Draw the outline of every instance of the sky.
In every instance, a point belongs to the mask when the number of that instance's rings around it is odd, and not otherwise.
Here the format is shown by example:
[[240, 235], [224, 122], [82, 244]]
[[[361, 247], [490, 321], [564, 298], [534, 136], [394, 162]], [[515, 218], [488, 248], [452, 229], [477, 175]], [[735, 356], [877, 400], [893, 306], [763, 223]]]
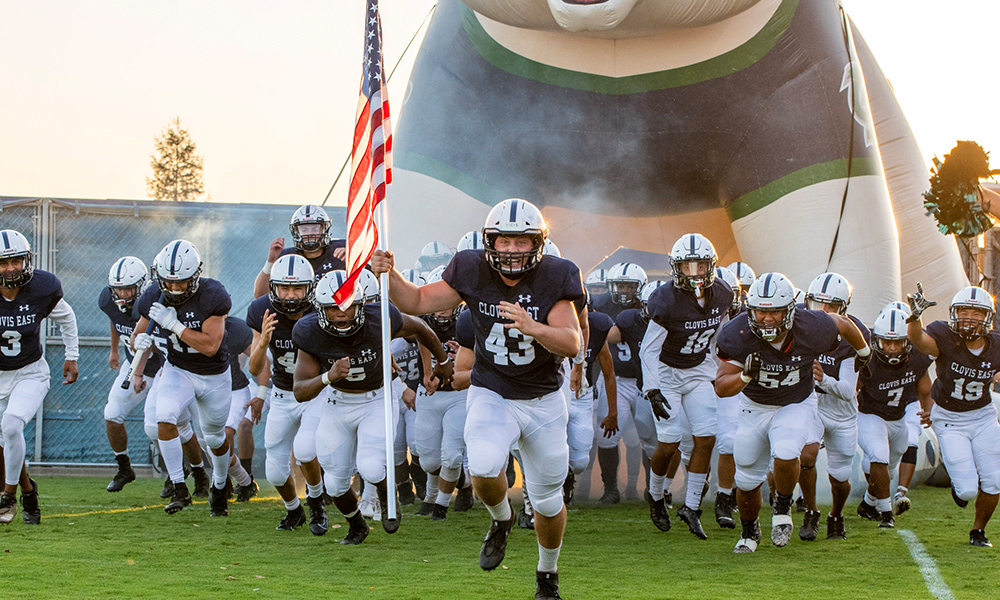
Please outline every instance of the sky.
[[[154, 138], [177, 116], [204, 156], [206, 199], [219, 202], [321, 203], [349, 152], [360, 79], [364, 0], [297, 0], [293, 3], [256, 0], [91, 0], [0, 0], [0, 192], [0, 196], [144, 199]], [[998, 53], [989, 30], [1000, 22], [1000, 2], [981, 0], [844, 0], [844, 5], [876, 55], [927, 158], [949, 152], [957, 139], [974, 139], [1000, 157], [1000, 122], [990, 109], [998, 100]], [[381, 0], [385, 62], [399, 67], [388, 87], [395, 119], [420, 38], [401, 56], [436, 0]], [[345, 204], [346, 181], [341, 181], [327, 204]]]

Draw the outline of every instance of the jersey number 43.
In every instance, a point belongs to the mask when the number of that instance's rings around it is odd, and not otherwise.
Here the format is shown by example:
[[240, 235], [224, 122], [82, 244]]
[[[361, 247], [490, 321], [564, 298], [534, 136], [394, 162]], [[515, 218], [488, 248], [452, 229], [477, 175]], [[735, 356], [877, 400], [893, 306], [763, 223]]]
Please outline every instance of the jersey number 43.
[[[505, 329], [502, 323], [494, 323], [489, 335], [485, 340], [484, 344], [486, 349], [493, 354], [494, 364], [505, 366], [511, 364], [520, 366], [529, 364], [534, 360], [535, 356], [532, 337], [525, 335], [515, 328]], [[514, 348], [508, 348], [507, 340], [514, 340]]]

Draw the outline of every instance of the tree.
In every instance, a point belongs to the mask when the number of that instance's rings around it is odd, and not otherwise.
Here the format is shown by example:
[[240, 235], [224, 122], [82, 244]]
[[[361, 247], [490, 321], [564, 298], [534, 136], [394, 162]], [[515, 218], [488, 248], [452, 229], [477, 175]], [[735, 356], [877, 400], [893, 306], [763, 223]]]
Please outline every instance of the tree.
[[165, 128], [161, 136], [155, 137], [155, 154], [150, 157], [154, 176], [146, 178], [147, 191], [152, 198], [158, 200], [189, 201], [197, 200], [204, 191], [203, 176], [203, 158], [195, 153], [196, 147], [187, 130], [182, 128], [178, 116]]

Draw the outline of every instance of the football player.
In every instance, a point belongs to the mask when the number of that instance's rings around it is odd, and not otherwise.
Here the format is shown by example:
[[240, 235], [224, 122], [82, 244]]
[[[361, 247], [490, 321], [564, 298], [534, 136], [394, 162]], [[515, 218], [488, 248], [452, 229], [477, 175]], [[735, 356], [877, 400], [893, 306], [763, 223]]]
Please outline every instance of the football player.
[[[345, 271], [332, 271], [319, 280], [313, 302], [317, 311], [300, 319], [293, 328], [292, 339], [298, 351], [295, 367], [293, 390], [297, 401], [310, 401], [328, 389], [332, 400], [323, 406], [316, 439], [317, 456], [323, 469], [327, 492], [334, 497], [334, 503], [349, 521], [350, 529], [341, 544], [360, 544], [367, 537], [368, 527], [358, 509], [358, 500], [350, 486], [355, 469], [368, 484], [376, 487], [381, 505], [382, 527], [388, 533], [395, 533], [403, 516], [398, 511], [395, 519], [388, 519], [389, 502], [397, 503], [395, 490], [386, 490], [386, 438], [381, 336], [382, 318], [380, 303], [365, 304], [361, 287], [354, 283], [347, 297], [338, 303], [334, 294], [348, 281]], [[428, 348], [437, 362], [432, 377], [440, 377], [443, 383], [450, 382], [453, 365], [442, 344], [422, 320], [401, 314], [394, 306], [389, 305], [391, 337], [415, 337], [420, 344]], [[399, 406], [393, 406], [394, 418]]]
[[[716, 438], [718, 457], [716, 474], [718, 487], [714, 507], [715, 518], [720, 527], [731, 529], [736, 527], [733, 512], [735, 505], [735, 499], [733, 493], [735, 470], [735, 464], [733, 456], [733, 446], [738, 423], [739, 407], [739, 399], [735, 396], [717, 399], [717, 418], [718, 432]], [[716, 278], [728, 283], [733, 292], [733, 302], [728, 315], [730, 319], [734, 318], [740, 311], [744, 310], [742, 289], [739, 280], [733, 272], [725, 267], [716, 267]]]
[[31, 247], [26, 238], [14, 229], [0, 230], [0, 308], [0, 424], [2, 439], [2, 463], [5, 479], [0, 498], [0, 524], [10, 523], [16, 514], [17, 506], [15, 495], [19, 484], [21, 488], [22, 516], [25, 524], [39, 524], [41, 515], [37, 485], [28, 475], [24, 461], [26, 450], [23, 430], [42, 404], [49, 387], [50, 372], [42, 350], [42, 321], [47, 317], [59, 325], [64, 347], [63, 384], [71, 384], [77, 380], [79, 347], [75, 314], [64, 298], [60, 281], [51, 273], [33, 268]]
[[584, 283], [586, 291], [589, 299], [588, 304], [592, 306], [595, 298], [608, 294], [608, 289], [606, 280], [608, 272], [606, 269], [598, 268], [590, 272], [587, 276]]
[[232, 402], [232, 381], [228, 351], [224, 343], [226, 318], [231, 307], [231, 298], [221, 283], [201, 275], [203, 265], [196, 247], [187, 240], [174, 240], [165, 246], [153, 261], [158, 287], [150, 287], [139, 297], [138, 310], [141, 316], [133, 333], [132, 347], [138, 352], [146, 352], [153, 344], [153, 337], [145, 332], [149, 322], [154, 321], [168, 339], [166, 346], [166, 363], [160, 373], [156, 401], [156, 416], [161, 454], [174, 487], [170, 502], [165, 508], [166, 514], [174, 514], [192, 503], [191, 495], [184, 482], [182, 447], [178, 425], [185, 411], [195, 402], [199, 410], [202, 430], [210, 452], [213, 469], [209, 498], [210, 516], [228, 516], [228, 499], [225, 489], [230, 461], [230, 447], [224, 430]]
[[330, 232], [332, 222], [324, 209], [315, 205], [304, 205], [295, 211], [290, 221], [289, 228], [294, 244], [292, 248], [284, 248], [285, 237], [275, 238], [269, 246], [268, 257], [263, 268], [256, 278], [254, 284], [254, 299], [269, 294], [269, 275], [277, 259], [282, 255], [297, 254], [305, 257], [313, 268], [317, 282], [326, 272], [345, 268], [344, 261], [346, 257], [346, 241], [342, 239], [332, 239]]
[[715, 385], [718, 396], [725, 397], [740, 394], [740, 414], [734, 449], [736, 465], [737, 502], [743, 530], [733, 552], [740, 553], [754, 552], [762, 537], [758, 518], [762, 502], [760, 489], [773, 456], [776, 492], [773, 509], [771, 540], [778, 548], [787, 545], [794, 527], [791, 515], [792, 494], [799, 475], [799, 457], [816, 414], [816, 398], [814, 390], [813, 363], [820, 355], [837, 348], [842, 335], [857, 352], [856, 365], [861, 365], [872, 353], [861, 333], [852, 321], [840, 315], [795, 308], [793, 285], [780, 273], [764, 273], [752, 284], [747, 296], [747, 310], [723, 326], [717, 338], [717, 352], [720, 359]]
[[648, 500], [654, 524], [664, 532], [670, 528], [663, 499], [663, 485], [671, 457], [678, 451], [684, 430], [678, 411], [682, 410], [694, 441], [688, 466], [685, 501], [676, 513], [688, 526], [691, 533], [702, 540], [708, 538], [700, 522], [700, 504], [709, 469], [717, 432], [716, 397], [713, 382], [717, 368], [711, 348], [713, 338], [724, 322], [733, 304], [733, 291], [729, 284], [716, 277], [717, 254], [711, 242], [701, 234], [688, 233], [676, 241], [671, 251], [670, 260], [673, 273], [673, 285], [662, 286], [653, 291], [647, 301], [648, 324], [641, 345], [644, 399], [649, 402], [655, 418], [657, 445], [651, 460], [652, 473]]
[[464, 301], [469, 308], [475, 333], [475, 359], [468, 396], [465, 437], [474, 489], [491, 514], [491, 524], [480, 553], [480, 567], [491, 571], [501, 564], [515, 516], [506, 495], [508, 484], [504, 471], [511, 448], [519, 447], [527, 490], [533, 506], [539, 546], [539, 561], [536, 573], [536, 598], [558, 598], [557, 564], [566, 520], [562, 491], [569, 459], [566, 400], [562, 390], [561, 357], [575, 357], [581, 350], [580, 327], [573, 301], [585, 297], [579, 269], [569, 261], [541, 254], [549, 230], [538, 208], [523, 199], [507, 199], [491, 209], [483, 229], [485, 251], [463, 251], [454, 257], [440, 281], [419, 288], [407, 283], [393, 267], [392, 253], [376, 251], [371, 264], [376, 272], [390, 271], [390, 294], [403, 311], [414, 314], [426, 314], [453, 308]]
[[997, 383], [1000, 366], [1000, 334], [991, 330], [995, 312], [995, 303], [991, 295], [980, 287], [970, 286], [959, 291], [951, 301], [948, 321], [934, 321], [923, 329], [920, 319], [922, 312], [935, 303], [925, 298], [919, 283], [918, 291], [908, 297], [912, 313], [908, 320], [908, 338], [918, 350], [936, 358], [936, 379], [933, 385], [933, 407], [921, 413], [922, 422], [932, 424], [940, 444], [942, 459], [951, 479], [953, 500], [962, 508], [975, 498], [975, 513], [969, 539], [972, 546], [993, 547], [984, 531], [1000, 499], [1000, 426], [990, 392], [991, 384]]
[[418, 389], [422, 382], [421, 355], [420, 348], [416, 341], [398, 338], [392, 341], [391, 349], [394, 363], [398, 368], [398, 377], [394, 382], [398, 381], [406, 388], [400, 390], [400, 405], [399, 425], [396, 430], [395, 452], [397, 491], [401, 505], [411, 505], [415, 503], [417, 491], [423, 501], [425, 490], [415, 486], [416, 482], [415, 473], [425, 473], [419, 466], [419, 455], [416, 448], [416, 401]]
[[[907, 495], [908, 489], [915, 471], [918, 453], [919, 440], [922, 428], [919, 413], [922, 409], [919, 402], [912, 402], [906, 405], [905, 417], [908, 433], [908, 446], [900, 461], [897, 489], [893, 496], [893, 505], [896, 517], [910, 509], [912, 504], [910, 499]], [[908, 319], [911, 313], [909, 305], [903, 302], [896, 301], [888, 303], [881, 312], [893, 309], [902, 311]]]
[[447, 265], [456, 252], [456, 251], [442, 242], [433, 241], [426, 244], [423, 248], [415, 266], [418, 271], [426, 273]]
[[[255, 420], [252, 411], [256, 411], [256, 420], [259, 421], [263, 407], [264, 399], [251, 397], [250, 382], [243, 368], [250, 354], [253, 340], [253, 331], [244, 320], [233, 316], [227, 316], [225, 324], [225, 342], [230, 358], [231, 387], [232, 393], [230, 409], [225, 428], [228, 443], [231, 449], [236, 447], [234, 441], [241, 422], [245, 420]], [[238, 459], [237, 451], [231, 452], [228, 474], [235, 482], [235, 498], [237, 502], [248, 502], [260, 489], [251, 474], [247, 472], [242, 461]], [[229, 480], [227, 479], [227, 496], [233, 497], [228, 492]]]

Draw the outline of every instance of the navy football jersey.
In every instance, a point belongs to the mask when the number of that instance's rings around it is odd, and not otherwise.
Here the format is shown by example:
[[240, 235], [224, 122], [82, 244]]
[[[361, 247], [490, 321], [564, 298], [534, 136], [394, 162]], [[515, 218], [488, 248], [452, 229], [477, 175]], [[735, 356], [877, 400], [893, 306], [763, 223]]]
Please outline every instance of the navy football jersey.
[[992, 331], [987, 334], [986, 342], [978, 356], [969, 351], [964, 340], [951, 330], [946, 321], [934, 321], [924, 329], [935, 341], [939, 349], [939, 354], [936, 359], [936, 379], [933, 385], [932, 392], [935, 403], [950, 411], [959, 412], [970, 411], [984, 407], [991, 403], [990, 387], [994, 376], [1000, 366], [1000, 333]]
[[641, 388], [642, 373], [641, 369], [640, 346], [649, 322], [643, 318], [640, 309], [627, 309], [620, 312], [614, 321], [621, 334], [622, 341], [610, 349], [614, 364], [615, 373], [617, 377], [636, 379]]
[[[225, 335], [215, 355], [207, 356], [199, 352], [182, 341], [173, 333], [156, 326], [152, 336], [166, 341], [166, 357], [168, 362], [178, 368], [200, 375], [211, 375], [223, 373], [230, 367], [228, 350]], [[231, 308], [231, 297], [219, 281], [201, 276], [198, 290], [193, 296], [181, 305], [174, 306], [179, 321], [193, 331], [201, 331], [203, 322], [213, 316], [226, 316]], [[136, 304], [140, 315], [149, 319], [149, 309], [154, 302], [160, 301], [160, 291], [158, 286], [152, 285], [142, 294]]]
[[[817, 359], [823, 368], [824, 376], [839, 380], [841, 365], [846, 359], [855, 357], [857, 353], [847, 340], [842, 339], [840, 344], [834, 351], [822, 354]], [[871, 345], [871, 333], [867, 326], [862, 323], [859, 319], [851, 315], [846, 315], [857, 327], [862, 334], [866, 342]]]
[[41, 332], [42, 320], [49, 315], [63, 296], [63, 291], [60, 282], [54, 274], [35, 268], [33, 276], [28, 283], [20, 288], [16, 297], [11, 302], [0, 297], [0, 370], [9, 371], [16, 370], [42, 359]]
[[641, 302], [637, 300], [633, 303], [628, 305], [622, 305], [617, 303], [612, 300], [612, 296], [610, 293], [592, 298], [593, 310], [601, 312], [616, 320], [618, 316], [622, 311], [630, 309], [637, 309], [641, 308]]
[[232, 378], [232, 391], [240, 390], [248, 387], [250, 383], [245, 371], [240, 367], [240, 356], [251, 346], [253, 338], [253, 331], [244, 320], [229, 315], [225, 321], [226, 335], [225, 341], [230, 357], [230, 370]]
[[[292, 334], [293, 328], [297, 321], [276, 310], [271, 303], [269, 296], [265, 295], [254, 300], [247, 309], [246, 323], [253, 330], [260, 333], [262, 328], [264, 312], [268, 311], [277, 316], [276, 322], [268, 346], [271, 356], [271, 379], [274, 386], [282, 390], [289, 391], [293, 390], [293, 379], [296, 356], [296, 349], [292, 341]], [[313, 311], [311, 303], [306, 310], [307, 314]]]
[[472, 323], [472, 316], [470, 310], [464, 310], [458, 317], [456, 325], [456, 340], [461, 347], [475, 350], [475, 332]]
[[782, 342], [780, 351], [754, 333], [749, 326], [747, 313], [742, 313], [722, 327], [716, 340], [719, 359], [743, 362], [752, 352], [759, 352], [762, 364], [760, 375], [745, 386], [743, 393], [751, 400], [763, 405], [783, 406], [804, 401], [814, 390], [813, 363], [820, 355], [839, 346], [840, 338], [837, 324], [831, 316], [821, 311], [796, 309], [791, 330]]
[[[377, 390], [383, 387], [381, 321], [381, 305], [377, 302], [364, 305], [365, 317], [362, 327], [351, 336], [336, 336], [320, 328], [318, 314], [314, 312], [300, 319], [293, 328], [293, 342], [295, 347], [314, 356], [319, 363], [320, 374], [329, 370], [337, 360], [346, 357], [350, 358], [350, 371], [346, 378], [333, 382], [332, 386], [339, 390], [350, 393], [363, 393]], [[403, 325], [402, 313], [391, 303], [389, 307], [391, 336], [395, 337]]]
[[599, 375], [600, 367], [597, 356], [606, 342], [609, 331], [614, 326], [614, 322], [608, 315], [594, 310], [588, 311], [588, 322], [590, 331], [589, 336], [589, 341], [586, 353], [585, 371], [589, 385], [593, 386], [596, 382]]
[[[448, 325], [443, 326], [428, 315], [423, 315], [423, 319], [437, 336], [442, 343], [445, 352], [452, 353], [445, 342], [449, 341], [457, 341], [456, 338], [457, 321]], [[422, 360], [417, 362], [419, 374], [422, 383], [424, 377]], [[443, 386], [439, 385], [438, 389], [442, 391], [455, 391], [450, 382], [449, 384]]]
[[532, 338], [513, 328], [504, 328], [507, 319], [499, 315], [499, 301], [518, 303], [538, 322], [545, 323], [553, 306], [560, 300], [574, 301], [585, 296], [580, 271], [572, 262], [550, 255], [544, 256], [537, 266], [527, 272], [512, 286], [506, 286], [498, 272], [489, 265], [483, 250], [466, 250], [456, 254], [444, 272], [443, 278], [466, 302], [475, 334], [476, 359], [471, 378], [472, 385], [487, 388], [509, 399], [531, 399], [560, 390], [563, 378], [560, 369], [564, 357], [554, 355]]
[[[108, 316], [113, 327], [120, 337], [125, 340], [124, 349], [127, 361], [131, 362], [133, 355], [131, 348], [128, 343], [139, 317], [137, 309], [137, 302], [133, 304], [132, 309], [126, 313], [121, 311], [113, 301], [110, 289], [105, 286], [99, 296], [98, 305], [100, 310]], [[149, 377], [155, 376], [161, 365], [161, 356], [155, 352], [150, 352], [142, 375]]]
[[340, 259], [334, 256], [334, 249], [346, 247], [346, 241], [342, 239], [333, 239], [320, 255], [314, 258], [305, 257], [304, 252], [292, 247], [283, 249], [280, 256], [284, 256], [290, 254], [296, 254], [301, 255], [307, 259], [312, 267], [317, 281], [326, 273], [332, 271], [345, 269], [345, 263]]
[[905, 406], [918, 400], [917, 382], [925, 375], [932, 361], [927, 355], [915, 348], [911, 348], [906, 360], [896, 365], [890, 365], [876, 353], [859, 379], [858, 404], [859, 412], [878, 416], [887, 421], [897, 421], [905, 416]]
[[409, 388], [415, 391], [422, 382], [422, 363], [418, 343], [411, 338], [393, 340], [393, 358], [398, 366], [401, 370], [401, 379]]
[[647, 310], [651, 319], [667, 331], [659, 356], [661, 362], [673, 368], [688, 369], [700, 365], [709, 353], [711, 342], [732, 305], [733, 297], [732, 288], [720, 278], [716, 278], [713, 285], [705, 291], [705, 307], [700, 306], [694, 294], [680, 289], [674, 285], [662, 285], [653, 292], [647, 302]]

